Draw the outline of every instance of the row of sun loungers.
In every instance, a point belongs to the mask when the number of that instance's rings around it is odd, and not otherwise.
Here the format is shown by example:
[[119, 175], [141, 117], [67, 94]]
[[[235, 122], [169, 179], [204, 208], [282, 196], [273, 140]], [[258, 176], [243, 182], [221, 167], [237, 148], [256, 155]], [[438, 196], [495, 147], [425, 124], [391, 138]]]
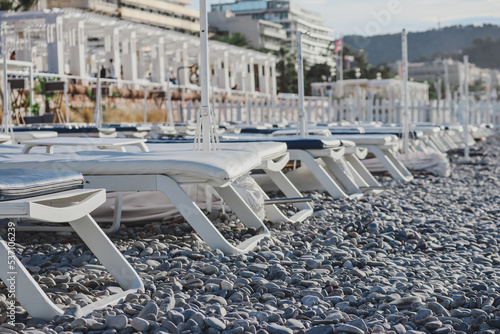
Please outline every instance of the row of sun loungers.
[[[254, 185], [267, 201], [263, 211], [269, 221], [300, 223], [312, 214], [313, 209], [304, 193], [310, 189], [310, 177], [304, 182], [304, 173], [309, 173], [320, 187], [336, 199], [361, 197], [365, 191], [380, 192], [384, 189], [362, 161], [369, 156], [374, 156], [393, 178], [402, 181], [411, 181], [413, 176], [396, 154], [401, 146], [399, 127], [357, 126], [342, 128], [332, 125], [322, 125], [310, 129], [310, 134], [304, 138], [296, 136], [296, 129], [265, 128], [262, 132], [221, 134], [221, 151], [192, 152], [192, 139], [169, 139], [151, 140], [125, 152], [123, 145], [112, 151], [88, 148], [116, 148], [116, 139], [104, 138], [96, 142], [87, 138], [71, 139], [72, 145], [64, 145], [59, 138], [51, 143], [52, 135], [39, 138], [41, 145], [28, 141], [29, 150], [23, 145], [0, 145], [0, 214], [4, 219], [28, 218], [43, 222], [58, 223], [69, 222], [71, 230], [75, 231], [116, 279], [124, 291], [79, 310], [83, 314], [120, 301], [126, 294], [143, 288], [140, 278], [89, 214], [105, 201], [105, 192], [162, 192], [184, 218], [210, 247], [229, 254], [241, 254], [252, 250], [262, 239], [270, 237], [270, 233], [256, 209], [249, 205], [235, 187], [239, 179], [252, 173], [260, 185]], [[33, 317], [50, 319], [63, 313], [40, 289], [22, 263], [12, 254], [8, 244], [3, 239], [0, 243], [0, 278], [6, 283], [14, 272], [8, 265], [11, 259], [15, 265], [17, 283], [24, 287], [16, 297]], [[236, 246], [224, 237], [185, 190], [195, 183], [214, 189], [247, 228], [256, 233]], [[442, 127], [418, 126], [413, 129], [411, 151], [421, 152], [431, 148], [441, 153], [466, 146], [464, 141], [491, 134], [493, 129], [485, 127], [474, 129], [471, 134], [465, 134], [460, 127]], [[264, 190], [280, 190], [297, 208], [297, 213], [288, 217]], [[120, 226], [121, 196], [116, 196], [115, 220], [107, 232], [113, 232]], [[69, 227], [26, 225], [19, 223], [18, 229], [58, 231]], [[53, 131], [58, 137], [65, 131]], [[60, 151], [53, 148], [58, 145], [63, 145]]]

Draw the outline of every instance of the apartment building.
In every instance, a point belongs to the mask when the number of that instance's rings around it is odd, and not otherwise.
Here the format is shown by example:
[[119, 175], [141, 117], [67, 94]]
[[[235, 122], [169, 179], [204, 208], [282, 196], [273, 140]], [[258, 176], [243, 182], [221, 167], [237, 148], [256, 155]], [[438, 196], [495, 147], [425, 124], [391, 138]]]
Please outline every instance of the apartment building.
[[266, 51], [278, 51], [280, 47], [284, 46], [287, 40], [287, 33], [280, 24], [264, 20], [254, 19], [250, 16], [244, 16], [238, 17], [231, 11], [226, 10], [224, 11], [213, 11], [208, 14], [208, 18], [210, 29], [218, 33], [226, 33], [231, 34], [237, 32], [244, 34], [251, 46], [258, 49], [262, 49]]
[[146, 1], [140, 0], [46, 0], [46, 8], [76, 8], [113, 16], [118, 16], [125, 20], [146, 24], [186, 33], [196, 33], [199, 29], [199, 11], [185, 7], [192, 4], [193, 0], [150, 0]]
[[[295, 53], [297, 49], [297, 40], [296, 35], [297, 31], [308, 32], [303, 38], [303, 52], [304, 58], [309, 64], [328, 63], [332, 66], [336, 66], [331, 49], [331, 44], [334, 40], [333, 35], [333, 29], [325, 26], [324, 21], [319, 14], [305, 10], [291, 1], [279, 0], [237, 0], [236, 2], [210, 5], [212, 12], [230, 11], [234, 13], [236, 17], [242, 19], [246, 17], [256, 20], [263, 20], [275, 23], [280, 24], [285, 31], [287, 36], [283, 46]], [[240, 29], [240, 32], [247, 35], [245, 29]]]

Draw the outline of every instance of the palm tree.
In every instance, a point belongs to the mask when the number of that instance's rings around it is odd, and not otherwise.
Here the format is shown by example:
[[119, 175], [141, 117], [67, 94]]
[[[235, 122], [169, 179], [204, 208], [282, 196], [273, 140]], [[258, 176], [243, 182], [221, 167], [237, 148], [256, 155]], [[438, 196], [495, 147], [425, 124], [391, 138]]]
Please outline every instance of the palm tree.
[[278, 59], [276, 66], [277, 77], [278, 83], [278, 91], [284, 93], [292, 93], [296, 92], [297, 83], [296, 56], [287, 49], [282, 46], [275, 54]]
[[[14, 9], [17, 11], [21, 10], [23, 11], [27, 11], [29, 10], [38, 3], [38, 0], [17, 0], [18, 4], [18, 6]], [[1, 0], [4, 1], [6, 0]]]
[[13, 2], [13, 0], [0, 0], [0, 10], [12, 10], [14, 5]]

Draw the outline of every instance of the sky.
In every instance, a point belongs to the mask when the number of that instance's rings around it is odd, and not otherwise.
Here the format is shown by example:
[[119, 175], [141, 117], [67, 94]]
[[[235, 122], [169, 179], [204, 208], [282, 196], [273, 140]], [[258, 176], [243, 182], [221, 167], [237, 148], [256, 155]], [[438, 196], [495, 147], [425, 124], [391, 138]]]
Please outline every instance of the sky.
[[[321, 13], [326, 25], [334, 29], [334, 37], [355, 34], [365, 36], [399, 32], [405, 27], [409, 32], [430, 30], [434, 28], [460, 24], [466, 25], [471, 24], [480, 25], [486, 23], [500, 24], [500, 0], [495, 0], [291, 0], [306, 9], [314, 12]], [[209, 4], [231, 2], [227, 0], [207, 0]], [[199, 0], [193, 0], [192, 8], [199, 8]]]

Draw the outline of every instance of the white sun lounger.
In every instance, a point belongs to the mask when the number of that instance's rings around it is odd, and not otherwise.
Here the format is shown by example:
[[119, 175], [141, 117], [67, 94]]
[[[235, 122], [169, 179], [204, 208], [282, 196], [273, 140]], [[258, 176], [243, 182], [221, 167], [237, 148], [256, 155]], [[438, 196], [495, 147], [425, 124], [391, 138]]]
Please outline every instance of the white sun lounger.
[[[286, 197], [300, 200], [304, 200], [304, 196], [300, 192], [288, 178], [281, 172], [289, 160], [289, 153], [287, 153], [287, 147], [285, 143], [273, 142], [232, 143], [224, 141], [221, 145], [221, 149], [225, 151], [249, 151], [258, 155], [263, 162], [255, 169], [262, 169]], [[273, 222], [302, 222], [312, 214], [313, 210], [312, 206], [307, 201], [295, 203], [299, 211], [288, 218], [274, 205], [265, 205], [266, 217]], [[178, 152], [190, 151], [193, 147], [193, 143], [180, 143], [174, 144], [168, 143], [166, 144], [148, 144], [150, 151], [156, 153], [162, 153], [166, 155]], [[270, 199], [266, 193], [262, 191], [263, 195], [266, 200]]]
[[125, 147], [132, 146], [139, 148], [142, 152], [148, 152], [148, 148], [145, 143], [147, 139], [135, 138], [126, 139], [124, 138], [104, 138], [82, 137], [57, 137], [55, 138], [39, 139], [23, 141], [22, 143], [24, 146], [22, 153], [27, 154], [35, 147], [45, 147], [47, 153], [54, 153], [54, 146], [71, 146], [78, 147], [93, 146], [102, 149], [111, 149], [126, 153]]
[[[0, 170], [0, 185], [3, 199], [0, 203], [0, 218], [28, 218], [40, 221], [57, 223], [68, 222], [74, 230], [121, 286], [123, 291], [90, 304], [80, 309], [75, 316], [84, 316], [97, 309], [120, 302], [128, 294], [144, 289], [143, 283], [135, 271], [91, 217], [89, 213], [105, 202], [105, 193], [103, 189], [90, 190], [78, 189], [68, 190], [68, 184], [74, 182], [76, 173], [81, 178], [79, 173], [63, 171], [37, 171], [21, 169], [14, 170]], [[50, 321], [56, 316], [62, 315], [64, 311], [52, 302], [36, 282], [19, 259], [15, 255], [9, 245], [13, 240], [7, 239], [8, 243], [0, 237], [0, 277], [5, 284], [15, 283], [15, 297], [32, 317]]]
[[[275, 142], [268, 142], [264, 143], [222, 143], [221, 148], [225, 150], [248, 151], [255, 153], [261, 158], [262, 162], [256, 169], [263, 169], [286, 197], [296, 199], [295, 206], [300, 210], [289, 217], [285, 216], [282, 211], [278, 209], [276, 205], [265, 205], [266, 216], [270, 221], [277, 222], [301, 222], [311, 215], [313, 211], [312, 207], [304, 198], [300, 192], [281, 171], [289, 161], [289, 155], [286, 151], [286, 144]], [[148, 152], [150, 147], [157, 153], [162, 153], [166, 155], [178, 152], [188, 152], [193, 150], [193, 143], [163, 144], [151, 144], [146, 147], [144, 139], [98, 138], [66, 138], [60, 137], [49, 140], [33, 141], [24, 142], [25, 146], [21, 153], [29, 153], [33, 147], [42, 147], [47, 146], [47, 153], [54, 153], [53, 148], [54, 145], [66, 146], [61, 148], [70, 153], [77, 151], [85, 146], [95, 146], [100, 148], [115, 149], [125, 152], [123, 146], [130, 145], [137, 146], [143, 151]], [[115, 232], [120, 226], [120, 217], [122, 201], [122, 195], [117, 195], [115, 208], [116, 207], [113, 225], [105, 230], [108, 233]], [[265, 199], [269, 201], [268, 195], [262, 192]], [[5, 151], [6, 147], [0, 147], [0, 152]], [[76, 147], [74, 150], [70, 147]]]
[[[0, 154], [0, 169], [13, 168], [58, 169], [80, 171], [86, 178], [86, 188], [104, 188], [109, 191], [160, 191], [173, 203], [188, 222], [212, 249], [219, 249], [226, 253], [245, 253], [253, 249], [261, 239], [271, 236], [267, 228], [231, 185], [233, 181], [260, 165], [262, 160], [256, 155], [247, 151], [189, 152], [179, 152], [172, 156], [149, 153], [129, 153], [97, 151], [88, 151], [69, 154]], [[228, 242], [187, 194], [183, 190], [180, 184], [204, 183], [212, 186], [233, 210], [247, 227], [257, 230], [258, 234], [235, 246]]]
[[[364, 155], [363, 151], [356, 150], [352, 145], [344, 146], [341, 141], [332, 137], [320, 136], [312, 136], [305, 138], [293, 136], [237, 135], [223, 136], [223, 139], [249, 142], [256, 141], [269, 141], [269, 140], [287, 143], [291, 160], [300, 160], [303, 165], [307, 167], [319, 184], [335, 199], [362, 197], [363, 193], [360, 187], [364, 188], [371, 187], [376, 188], [380, 186], [372, 176], [366, 177], [369, 173], [363, 165], [359, 162], [359, 158]], [[297, 182], [293, 176], [289, 176], [290, 173], [287, 175], [296, 186], [302, 190], [306, 189], [304, 182]], [[297, 178], [302, 178], [305, 176], [301, 174]], [[347, 161], [346, 154], [350, 156]], [[355, 163], [348, 162], [350, 160]], [[363, 178], [364, 182], [360, 182]]]
[[361, 135], [335, 135], [336, 139], [353, 141], [358, 146], [367, 148], [369, 152], [375, 155], [375, 156], [391, 175], [395, 180], [409, 181], [413, 180], [413, 175], [396, 156], [396, 153], [398, 149], [399, 141], [396, 135], [372, 134], [365, 134]]

